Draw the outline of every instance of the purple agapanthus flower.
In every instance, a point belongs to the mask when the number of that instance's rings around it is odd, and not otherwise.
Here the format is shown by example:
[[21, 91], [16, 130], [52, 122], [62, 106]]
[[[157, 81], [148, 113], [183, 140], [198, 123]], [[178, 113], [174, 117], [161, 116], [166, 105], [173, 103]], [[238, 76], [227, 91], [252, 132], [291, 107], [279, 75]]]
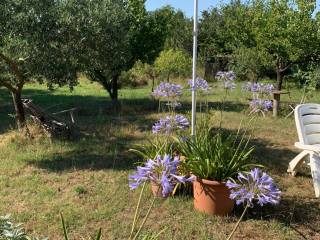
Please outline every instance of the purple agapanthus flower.
[[198, 89], [203, 91], [207, 91], [209, 90], [209, 86], [207, 81], [206, 80], [201, 78], [197, 78], [195, 82], [195, 86], [193, 86], [193, 82], [191, 78], [188, 82], [188, 83], [191, 88], [190, 90], [192, 91], [194, 89]]
[[275, 88], [273, 84], [254, 83], [248, 82], [247, 82], [242, 86], [242, 90], [251, 92], [255, 94], [266, 94], [271, 95]]
[[152, 130], [153, 133], [156, 134], [160, 133], [169, 134], [176, 130], [181, 129], [187, 129], [185, 128], [189, 127], [189, 123], [188, 119], [185, 116], [178, 114], [174, 116], [169, 116], [169, 115], [164, 118], [160, 118], [160, 120], [153, 125]]
[[224, 71], [220, 71], [216, 73], [215, 77], [218, 81], [219, 80], [223, 81], [223, 87], [227, 90], [232, 90], [236, 88], [236, 83], [234, 82], [236, 78], [236, 74], [232, 71], [230, 71], [222, 72]]
[[172, 160], [171, 156], [167, 155], [162, 156], [158, 155], [154, 161], [150, 159], [146, 162], [144, 166], [138, 167], [136, 173], [132, 175], [129, 175], [129, 186], [131, 190], [135, 189], [140, 185], [145, 182], [151, 182], [159, 186], [161, 186], [162, 190], [162, 196], [167, 197], [173, 190], [176, 183], [183, 183], [190, 182], [194, 181], [194, 177], [189, 177], [181, 176], [177, 175], [177, 168], [180, 162], [179, 157], [174, 157]]
[[266, 112], [272, 109], [273, 105], [272, 101], [270, 100], [254, 99], [250, 101], [250, 106], [255, 112], [264, 111]]
[[179, 97], [182, 95], [182, 91], [183, 87], [179, 84], [169, 83], [163, 82], [159, 84], [159, 85], [151, 94], [153, 95], [151, 96], [162, 98], [174, 98]]
[[224, 81], [224, 88], [228, 90], [232, 90], [236, 88], [236, 84], [232, 81], [226, 80], [228, 81]]
[[274, 85], [272, 84], [265, 84], [263, 87], [263, 91], [268, 94], [271, 94], [275, 89]]
[[236, 74], [232, 71], [218, 71], [215, 76], [216, 79], [221, 80], [225, 80], [234, 81], [236, 78]]
[[245, 175], [241, 173], [238, 174], [238, 183], [233, 182], [229, 180], [226, 184], [231, 191], [230, 198], [236, 200], [236, 205], [245, 204], [249, 206], [252, 207], [255, 201], [261, 206], [269, 203], [272, 204], [278, 204], [280, 200], [281, 191], [275, 186], [273, 179], [269, 175], [264, 172], [262, 172], [259, 168], [255, 168]]

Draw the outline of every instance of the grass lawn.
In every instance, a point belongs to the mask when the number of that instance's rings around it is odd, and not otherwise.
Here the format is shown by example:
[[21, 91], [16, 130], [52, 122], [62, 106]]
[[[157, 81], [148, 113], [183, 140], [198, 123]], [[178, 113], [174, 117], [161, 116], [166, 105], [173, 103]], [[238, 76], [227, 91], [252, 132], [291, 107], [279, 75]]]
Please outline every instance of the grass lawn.
[[[159, 118], [157, 102], [152, 101], [149, 96], [150, 88], [132, 89], [124, 89], [120, 91], [121, 109], [118, 113], [113, 112], [107, 93], [97, 84], [82, 81], [72, 93], [65, 87], [49, 93], [44, 86], [35, 84], [27, 85], [24, 91], [24, 98], [32, 98], [34, 102], [50, 112], [55, 112], [73, 107], [78, 107], [76, 119], [78, 125], [85, 134], [78, 141], [51, 141], [43, 137], [36, 137], [32, 140], [21, 137], [13, 130], [14, 122], [8, 114], [13, 112], [10, 96], [4, 88], [0, 90], [0, 214], [10, 213], [19, 222], [24, 222], [27, 229], [39, 236], [47, 236], [51, 239], [63, 239], [59, 213], [63, 213], [70, 231], [71, 239], [84, 239], [101, 226], [103, 230], [103, 239], [127, 239], [139, 193], [129, 191], [128, 182], [128, 174], [134, 169], [134, 162], [140, 160], [128, 150], [136, 144], [141, 143], [152, 137], [150, 131], [153, 122]], [[252, 144], [256, 146], [255, 160], [265, 165], [278, 184], [283, 193], [281, 204], [274, 207], [255, 208], [250, 210], [236, 235], [235, 239], [320, 239], [320, 202], [314, 196], [312, 181], [309, 170], [306, 166], [298, 176], [292, 177], [285, 173], [289, 162], [298, 152], [293, 146], [297, 138], [293, 117], [274, 119], [269, 115], [265, 118], [258, 116], [250, 125], [252, 136]], [[155, 232], [167, 227], [160, 239], [223, 239], [240, 216], [242, 208], [238, 206], [233, 215], [227, 218], [211, 217], [193, 211], [193, 198], [180, 196], [163, 201], [158, 199], [144, 231]], [[227, 129], [237, 129], [242, 119], [245, 124], [249, 121], [246, 96], [237, 88], [226, 100], [222, 126]], [[219, 124], [220, 114], [219, 107], [224, 92], [218, 89], [213, 89], [208, 97], [213, 126]], [[184, 98], [183, 110], [187, 115], [191, 99], [189, 92]], [[148, 190], [144, 196], [143, 207], [146, 211], [152, 194]], [[290, 97], [299, 102], [301, 93], [297, 90], [292, 90]], [[312, 102], [320, 102], [320, 94], [316, 93]], [[283, 99], [290, 100], [287, 94]]]

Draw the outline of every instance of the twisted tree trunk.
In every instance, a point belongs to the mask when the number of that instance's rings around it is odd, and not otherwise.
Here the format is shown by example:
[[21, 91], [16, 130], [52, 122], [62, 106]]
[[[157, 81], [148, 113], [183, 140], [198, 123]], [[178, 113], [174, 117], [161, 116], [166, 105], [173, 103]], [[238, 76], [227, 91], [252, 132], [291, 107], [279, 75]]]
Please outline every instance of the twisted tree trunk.
[[20, 130], [24, 128], [25, 126], [26, 119], [25, 118], [25, 113], [21, 97], [21, 90], [18, 90], [14, 92], [11, 92], [12, 95], [15, 112], [16, 117], [17, 125]]
[[25, 113], [21, 97], [23, 87], [26, 81], [25, 75], [24, 75], [22, 71], [20, 71], [18, 64], [13, 60], [2, 53], [0, 53], [0, 60], [2, 60], [10, 69], [14, 75], [17, 82], [14, 86], [11, 84], [10, 80], [6, 79], [0, 79], [0, 85], [2, 85], [6, 87], [11, 93], [13, 100], [13, 104], [14, 106], [16, 119], [18, 128], [20, 130], [25, 127]]

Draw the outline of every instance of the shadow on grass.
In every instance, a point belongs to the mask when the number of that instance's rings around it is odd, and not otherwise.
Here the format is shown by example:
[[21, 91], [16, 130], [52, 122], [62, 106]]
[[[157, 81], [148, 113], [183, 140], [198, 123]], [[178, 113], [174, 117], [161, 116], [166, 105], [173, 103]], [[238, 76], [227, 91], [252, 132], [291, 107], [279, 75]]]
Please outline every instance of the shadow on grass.
[[[90, 136], [77, 142], [73, 142], [70, 150], [65, 151], [61, 153], [57, 153], [56, 151], [50, 153], [41, 159], [35, 160], [32, 159], [27, 161], [30, 165], [36, 166], [38, 168], [53, 172], [73, 171], [86, 169], [91, 170], [101, 170], [105, 169], [122, 170], [127, 170], [132, 169], [139, 160], [136, 155], [128, 151], [128, 150], [132, 145], [134, 141], [141, 140], [141, 138], [134, 136], [110, 137], [110, 138], [94, 135], [95, 136]], [[65, 144], [70, 144], [70, 142], [66, 142]]]
[[[120, 99], [120, 109], [114, 111], [114, 106], [107, 95], [104, 97], [72, 95], [54, 95], [52, 92], [40, 90], [33, 90], [25, 89], [23, 97], [30, 97], [34, 103], [49, 113], [57, 112], [74, 107], [78, 109], [75, 115], [76, 124], [83, 133], [87, 136], [85, 140], [80, 140], [72, 142], [65, 142], [64, 144], [70, 144], [72, 151], [53, 154], [49, 152], [45, 159], [37, 160], [30, 160], [29, 163], [43, 169], [56, 172], [74, 169], [91, 169], [95, 170], [104, 169], [129, 169], [133, 167], [135, 161], [137, 160], [133, 154], [127, 152], [134, 142], [140, 140], [135, 134], [135, 129], [145, 131], [151, 128], [153, 121], [152, 119], [147, 118], [147, 114], [158, 109], [158, 103], [151, 99], [140, 95], [133, 99]], [[7, 99], [6, 108], [0, 108], [1, 114], [6, 115], [13, 112], [13, 107], [7, 92], [2, 88], [0, 94], [0, 99]], [[6, 132], [11, 128], [4, 119], [0, 118], [0, 134]], [[66, 115], [60, 118], [69, 120], [70, 116]], [[121, 129], [124, 128], [124, 132], [113, 133]], [[125, 131], [128, 127], [128, 132]]]
[[[158, 109], [158, 102], [150, 98], [138, 95], [135, 99], [120, 99], [121, 105], [119, 112], [114, 112], [114, 107], [108, 96], [92, 96], [70, 95], [56, 95], [49, 91], [29, 89], [23, 91], [24, 97], [31, 97], [34, 102], [48, 112], [55, 112], [74, 107], [78, 109], [76, 116], [76, 123], [80, 128], [85, 130], [91, 136], [93, 142], [98, 145], [105, 142], [111, 142], [103, 134], [105, 133], [99, 130], [113, 127], [131, 125], [142, 131], [148, 131], [151, 127], [154, 120], [148, 118], [148, 113], [152, 112], [156, 113]], [[269, 142], [262, 139], [251, 139], [249, 143], [255, 147], [254, 157], [261, 163], [279, 173], [285, 173], [290, 161], [297, 153], [287, 149], [273, 147]], [[80, 154], [82, 146], [79, 146], [80, 153], [75, 152], [71, 152], [65, 156], [56, 156], [52, 157], [54, 162], [60, 163], [62, 158], [66, 158], [65, 168], [70, 168], [74, 163], [79, 167], [92, 165], [98, 168], [110, 167], [110, 165], [104, 156], [87, 153]], [[247, 105], [238, 102], [226, 101], [224, 104], [224, 111], [231, 111], [240, 112], [247, 109]], [[1, 115], [11, 113], [13, 109], [12, 104], [0, 109]], [[208, 107], [219, 110], [223, 107], [220, 102], [209, 102]], [[10, 99], [9, 93], [4, 89], [0, 89], [0, 99]], [[5, 132], [10, 126], [5, 121], [1, 121], [0, 128], [0, 133]], [[191, 107], [190, 102], [183, 102], [181, 111], [190, 111]], [[129, 146], [133, 141], [130, 136], [124, 135]], [[54, 167], [52, 162], [47, 164], [52, 169], [58, 169], [64, 167]], [[118, 137], [112, 141], [117, 144], [123, 140]], [[119, 148], [119, 151], [125, 151], [125, 148]], [[80, 160], [75, 161], [74, 157]], [[86, 165], [86, 161], [90, 162]]]
[[249, 143], [255, 147], [255, 152], [254, 150], [253, 155], [257, 162], [263, 164], [266, 168], [271, 169], [276, 173], [278, 174], [282, 174], [287, 172], [287, 170], [289, 163], [297, 154], [297, 153], [289, 149], [283, 148], [279, 148], [275, 147], [267, 141], [260, 139], [251, 139]]
[[[250, 132], [245, 133], [243, 129], [242, 134], [240, 131], [239, 139], [243, 135], [245, 141], [249, 141], [249, 146], [253, 146], [254, 150], [252, 154], [254, 162], [260, 164], [264, 166], [268, 169], [272, 169], [275, 173], [280, 174], [286, 173], [289, 163], [298, 153], [293, 151], [289, 149], [276, 147], [272, 144], [264, 139], [256, 138], [249, 138]], [[222, 130], [226, 136], [231, 135], [238, 135], [237, 130], [231, 129], [222, 128]], [[219, 129], [217, 128], [211, 129], [215, 132]]]
[[43, 159], [39, 161], [29, 161], [29, 163], [39, 168], [44, 169], [48, 171], [57, 172], [88, 169], [89, 170], [101, 170], [105, 169], [122, 170], [127, 170], [133, 168], [134, 164], [137, 160], [133, 156], [121, 154], [117, 155], [116, 153], [100, 154], [85, 152], [81, 153], [79, 150], [75, 150], [66, 153], [60, 154], [55, 154], [49, 158]]
[[[319, 239], [317, 238], [311, 238], [316, 235], [319, 236], [320, 234], [320, 226], [318, 225], [320, 218], [320, 209], [319, 202], [316, 198], [312, 199], [298, 198], [297, 197], [291, 198], [284, 197], [280, 202], [280, 204], [275, 206], [270, 205], [266, 205], [262, 207], [256, 205], [252, 208], [249, 209], [243, 221], [255, 219], [254, 220], [276, 221], [293, 230], [303, 239]], [[237, 206], [235, 210], [235, 215], [239, 218], [242, 213], [243, 207]]]
[[[62, 111], [67, 109], [76, 108], [77, 110], [75, 114], [76, 121], [80, 119], [79, 125], [81, 126], [81, 120], [84, 120], [85, 124], [95, 125], [95, 119], [101, 117], [117, 117], [120, 115], [130, 114], [135, 115], [139, 114], [139, 118], [143, 119], [143, 113], [150, 111], [156, 111], [158, 107], [158, 103], [150, 98], [143, 96], [133, 99], [119, 99], [120, 106], [117, 110], [107, 94], [104, 96], [97, 96], [67, 95], [61, 95], [53, 94], [56, 92], [34, 89], [24, 89], [22, 98], [27, 98], [32, 99], [34, 103], [43, 109], [46, 113], [53, 113]], [[4, 133], [10, 129], [15, 128], [14, 111], [14, 107], [9, 93], [6, 89], [0, 88], [0, 134]], [[65, 116], [58, 115], [64, 119], [69, 117], [67, 113]]]
[[[202, 112], [206, 111], [207, 107], [210, 111], [211, 110], [230, 112], [242, 112], [248, 109], [248, 104], [244, 104], [240, 102], [231, 101], [227, 101], [223, 103], [220, 101], [212, 102], [210, 101], [206, 104], [201, 104], [201, 109], [200, 110], [200, 105], [198, 102], [197, 105], [197, 110], [198, 112], [202, 111]], [[192, 108], [191, 102], [182, 102], [182, 106], [180, 110], [184, 112], [189, 111], [191, 111], [191, 106]]]

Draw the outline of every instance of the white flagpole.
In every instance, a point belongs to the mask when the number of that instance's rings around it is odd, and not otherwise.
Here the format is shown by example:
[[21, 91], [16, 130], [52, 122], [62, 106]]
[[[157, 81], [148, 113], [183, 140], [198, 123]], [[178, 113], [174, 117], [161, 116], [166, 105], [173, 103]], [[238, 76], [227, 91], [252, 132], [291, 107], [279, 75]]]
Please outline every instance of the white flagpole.
[[193, 84], [192, 91], [192, 113], [191, 134], [193, 137], [196, 133], [196, 91], [195, 84], [197, 76], [197, 45], [198, 25], [198, 0], [194, 0], [194, 19], [193, 38], [193, 67], [192, 86]]

